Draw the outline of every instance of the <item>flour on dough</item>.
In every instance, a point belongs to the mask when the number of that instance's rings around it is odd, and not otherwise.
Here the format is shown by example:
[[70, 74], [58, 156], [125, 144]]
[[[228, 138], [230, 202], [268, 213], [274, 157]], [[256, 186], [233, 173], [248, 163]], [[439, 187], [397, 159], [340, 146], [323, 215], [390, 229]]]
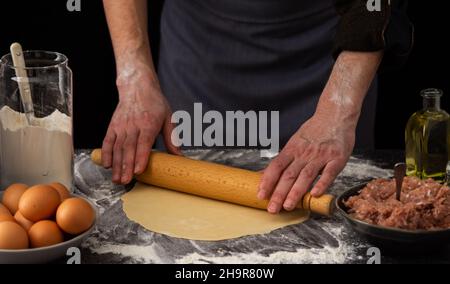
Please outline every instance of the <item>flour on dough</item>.
[[256, 209], [201, 197], [143, 184], [137, 183], [133, 189], [122, 197], [124, 211], [129, 219], [140, 224], [149, 230], [174, 237], [196, 240], [202, 240], [215, 241], [257, 234], [265, 234], [282, 227], [303, 222], [309, 217], [309, 212], [302, 210], [298, 210], [291, 212], [283, 212], [278, 215], [272, 215], [261, 209]]

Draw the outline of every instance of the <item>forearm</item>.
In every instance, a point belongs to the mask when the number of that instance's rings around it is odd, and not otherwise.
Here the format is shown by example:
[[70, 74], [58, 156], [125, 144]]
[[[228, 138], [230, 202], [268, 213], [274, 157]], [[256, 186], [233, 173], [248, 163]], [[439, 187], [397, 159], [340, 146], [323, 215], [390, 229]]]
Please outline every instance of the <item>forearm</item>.
[[137, 69], [146, 69], [146, 73], [150, 76], [149, 80], [157, 82], [157, 78], [151, 54], [147, 25], [148, 21], [147, 4], [147, 0], [103, 0], [104, 7], [113, 45], [116, 63], [118, 85], [119, 85], [135, 73]]
[[372, 82], [382, 58], [382, 52], [371, 52], [365, 53], [343, 51], [339, 56], [334, 66], [327, 84], [321, 96], [314, 116], [304, 123], [300, 128], [291, 138], [281, 152], [269, 165], [264, 172], [258, 194], [259, 199], [270, 199], [268, 211], [272, 213], [277, 213], [283, 208], [287, 210], [294, 210], [310, 187], [312, 196], [317, 197], [323, 194], [332, 183], [345, 166], [353, 150], [355, 138], [355, 131], [364, 98]]
[[334, 66], [328, 82], [321, 96], [316, 110], [316, 114], [329, 118], [338, 123], [343, 122], [346, 126], [356, 128], [364, 99], [376, 74], [378, 68], [383, 56], [383, 52], [354, 52], [344, 51], [339, 55]]

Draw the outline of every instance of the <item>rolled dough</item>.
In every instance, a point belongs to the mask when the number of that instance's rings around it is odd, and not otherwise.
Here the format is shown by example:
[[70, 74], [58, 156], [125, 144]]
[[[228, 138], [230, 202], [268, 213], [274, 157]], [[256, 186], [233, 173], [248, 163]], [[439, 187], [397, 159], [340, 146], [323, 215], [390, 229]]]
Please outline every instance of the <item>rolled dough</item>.
[[309, 216], [308, 212], [300, 209], [292, 212], [283, 212], [278, 215], [272, 215], [262, 209], [256, 209], [201, 197], [138, 183], [130, 192], [122, 196], [124, 210], [128, 218], [140, 224], [151, 231], [179, 238], [214, 241], [242, 237], [242, 236], [268, 233], [276, 229], [305, 221]]

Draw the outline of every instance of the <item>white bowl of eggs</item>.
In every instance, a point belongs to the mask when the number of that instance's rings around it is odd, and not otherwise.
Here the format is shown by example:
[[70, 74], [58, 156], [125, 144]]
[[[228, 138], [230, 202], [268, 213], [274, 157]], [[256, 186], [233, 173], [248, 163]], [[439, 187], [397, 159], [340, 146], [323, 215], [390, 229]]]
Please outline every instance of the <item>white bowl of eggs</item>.
[[93, 229], [95, 225], [97, 214], [95, 205], [83, 198], [71, 195], [65, 186], [59, 183], [42, 184], [29, 187], [23, 184], [13, 184], [0, 193], [0, 264], [47, 263], [62, 258], [68, 254], [70, 248], [77, 248]]

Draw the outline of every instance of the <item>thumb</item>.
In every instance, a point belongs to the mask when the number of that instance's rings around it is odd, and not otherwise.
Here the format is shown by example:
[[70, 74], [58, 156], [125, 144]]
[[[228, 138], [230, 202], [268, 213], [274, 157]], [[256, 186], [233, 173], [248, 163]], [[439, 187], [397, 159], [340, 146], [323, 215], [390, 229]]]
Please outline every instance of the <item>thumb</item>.
[[163, 131], [162, 136], [163, 134], [164, 143], [169, 153], [171, 153], [177, 155], [182, 155], [181, 150], [176, 146], [174, 144], [171, 137], [174, 126], [171, 121], [171, 112], [169, 112], [165, 119], [163, 127]]

